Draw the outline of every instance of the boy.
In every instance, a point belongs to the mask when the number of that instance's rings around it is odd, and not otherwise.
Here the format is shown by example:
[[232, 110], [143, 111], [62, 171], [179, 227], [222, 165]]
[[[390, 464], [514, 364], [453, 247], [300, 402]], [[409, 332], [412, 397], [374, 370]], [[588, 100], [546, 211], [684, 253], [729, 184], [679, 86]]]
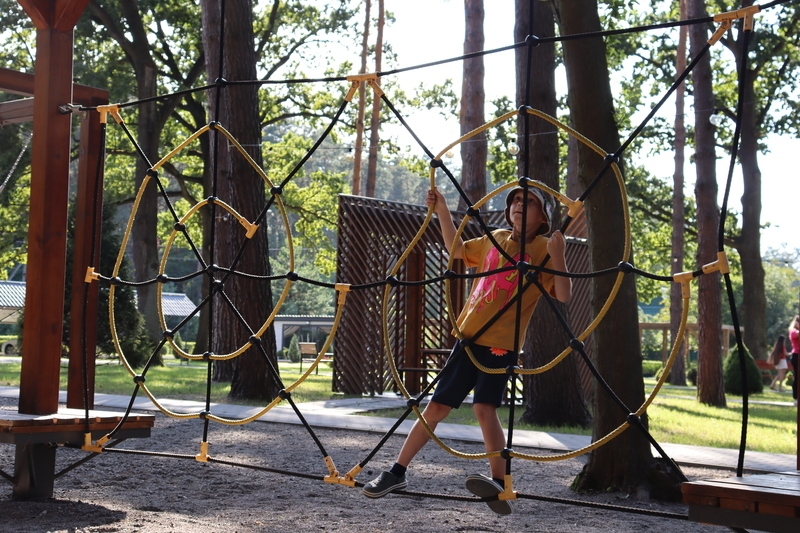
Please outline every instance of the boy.
[[[476, 358], [483, 366], [491, 368], [506, 368], [517, 364], [518, 354], [513, 352], [517, 302], [513, 304], [478, 338], [472, 339], [518, 291], [517, 269], [476, 279], [472, 293], [457, 321], [463, 336], [470, 341], [470, 348]], [[457, 346], [450, 355], [451, 361], [443, 369], [436, 390], [422, 414], [432, 430], [474, 390], [473, 410], [480, 425], [488, 453], [505, 448], [505, 436], [496, 411], [501, 404], [509, 376], [505, 374], [488, 374], [479, 370]], [[564, 236], [557, 230], [549, 239], [543, 236], [551, 229], [552, 203], [548, 195], [538, 188], [530, 187], [527, 192], [520, 186], [510, 190], [506, 198], [505, 217], [512, 230], [494, 230], [493, 237], [515, 261], [520, 261], [520, 240], [525, 236], [524, 261], [537, 266], [549, 254], [548, 268], [566, 272]], [[465, 241], [456, 238], [457, 231], [444, 198], [436, 188], [427, 194], [426, 203], [438, 215], [445, 245], [455, 242], [454, 257], [464, 260], [467, 267], [477, 267], [479, 273], [500, 268], [508, 263], [486, 236]], [[417, 420], [410, 431], [392, 468], [364, 486], [363, 491], [367, 497], [377, 498], [408, 486], [405, 475], [408, 464], [428, 441], [430, 436]], [[467, 477], [466, 488], [483, 499], [503, 492], [506, 461], [500, 457], [489, 458], [492, 478], [475, 473]], [[569, 277], [555, 276], [543, 272], [538, 275], [542, 286], [561, 302], [567, 302], [571, 295], [571, 281]], [[523, 293], [519, 347], [523, 344], [526, 327], [541, 293], [534, 285]], [[491, 509], [499, 514], [510, 514], [510, 504], [503, 500], [487, 501]], [[526, 226], [523, 232], [523, 211]]]

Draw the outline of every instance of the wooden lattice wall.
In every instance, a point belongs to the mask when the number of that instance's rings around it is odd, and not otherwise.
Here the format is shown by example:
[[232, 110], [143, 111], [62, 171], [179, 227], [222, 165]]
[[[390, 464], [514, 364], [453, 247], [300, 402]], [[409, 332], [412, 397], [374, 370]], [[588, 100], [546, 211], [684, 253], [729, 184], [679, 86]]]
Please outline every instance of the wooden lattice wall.
[[[373, 288], [353, 290], [349, 293], [335, 341], [333, 391], [349, 394], [381, 394], [395, 389], [383, 337], [383, 311], [384, 283], [377, 283], [385, 280], [422, 225], [427, 212], [427, 207], [370, 198], [341, 195], [339, 205], [337, 268], [337, 283], [356, 285], [375, 283]], [[420, 286], [391, 288], [387, 316], [388, 343], [398, 368], [420, 368], [425, 366], [426, 354], [451, 347], [454, 341], [447, 312], [443, 282]], [[418, 244], [395, 276], [402, 281], [417, 281], [439, 277], [447, 268], [447, 254], [443, 246], [438, 221], [434, 218]], [[578, 280], [570, 306], [570, 315], [574, 330], [580, 333], [588, 322], [588, 283]], [[568, 263], [572, 271], [585, 271], [586, 245], [579, 239], [569, 239], [567, 251]], [[404, 384], [411, 393], [418, 392], [425, 378], [424, 371], [409, 371], [404, 373]], [[460, 310], [466, 291], [465, 283], [452, 282], [453, 307]], [[502, 211], [483, 214], [490, 227], [505, 227]], [[473, 238], [483, 233], [477, 223], [472, 219], [463, 238]], [[454, 220], [457, 226], [463, 217], [462, 213], [454, 213]], [[583, 389], [588, 391], [589, 383], [585, 381]], [[461, 268], [460, 260], [454, 268]]]

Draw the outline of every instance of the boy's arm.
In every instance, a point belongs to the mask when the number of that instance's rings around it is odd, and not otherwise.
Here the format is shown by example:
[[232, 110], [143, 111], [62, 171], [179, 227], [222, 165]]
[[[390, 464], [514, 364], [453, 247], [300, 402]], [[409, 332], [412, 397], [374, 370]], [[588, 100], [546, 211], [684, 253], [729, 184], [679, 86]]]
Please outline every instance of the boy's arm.
[[456, 238], [457, 231], [446, 203], [446, 200], [438, 189], [434, 188], [428, 192], [426, 199], [426, 205], [433, 207], [434, 212], [438, 215], [444, 243], [449, 252], [451, 248], [451, 244], [455, 243], [454, 249], [452, 250], [453, 258], [458, 259], [462, 259], [463, 241], [460, 237]]
[[[547, 250], [551, 258], [551, 268], [559, 271], [568, 272], [565, 259], [565, 249], [566, 245], [564, 237], [560, 230], [556, 230], [551, 236], [547, 245]], [[560, 302], [565, 303], [571, 298], [572, 290], [572, 280], [568, 277], [556, 275], [554, 281], [555, 296]]]

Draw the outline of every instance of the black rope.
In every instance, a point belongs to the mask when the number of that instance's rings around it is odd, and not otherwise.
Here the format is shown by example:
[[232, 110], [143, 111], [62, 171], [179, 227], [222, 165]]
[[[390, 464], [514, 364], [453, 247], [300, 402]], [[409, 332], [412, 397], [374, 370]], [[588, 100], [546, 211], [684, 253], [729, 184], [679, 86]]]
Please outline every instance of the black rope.
[[[525, 269], [525, 280], [519, 277], [518, 294], [503, 307], [492, 320], [476, 335], [472, 339], [478, 338], [489, 327], [512, 305], [516, 304], [517, 322], [515, 333], [515, 346], [519, 344], [520, 329], [521, 294], [532, 285], [536, 285], [550, 306], [553, 307], [559, 320], [573, 341], [576, 340], [568, 325], [556, 308], [552, 299], [546, 292], [537, 279], [538, 271], [548, 271], [556, 275], [561, 275], [573, 277], [588, 277], [609, 274], [617, 269], [608, 269], [592, 273], [572, 274], [548, 270], [542, 266]], [[614, 162], [618, 160], [621, 154], [641, 132], [670, 95], [685, 78], [699, 60], [710, 49], [708, 44], [703, 51], [679, 77], [646, 118], [612, 156], [606, 158], [605, 165], [598, 175], [590, 184], [581, 196], [581, 200], [587, 197], [597, 182], [607, 171]], [[180, 95], [200, 90], [216, 89], [216, 111], [219, 116], [222, 89], [227, 85], [294, 83], [304, 83], [326, 81], [344, 81], [344, 77], [295, 80], [265, 80], [237, 81], [229, 82], [222, 79], [224, 57], [223, 38], [220, 42], [219, 54], [220, 60], [220, 76], [215, 84], [196, 89], [191, 89], [174, 93], [168, 96]], [[682, 26], [692, 24], [712, 22], [712, 16], [697, 19], [631, 28], [586, 33], [574, 35], [546, 38], [537, 38], [537, 43], [548, 42], [556, 42], [575, 39], [593, 38], [645, 31], [655, 29]], [[528, 76], [526, 91], [530, 92], [530, 68], [532, 43], [527, 39], [523, 42], [501, 48], [467, 54], [446, 60], [432, 62], [403, 69], [398, 69], [376, 73], [379, 77], [421, 68], [439, 65], [446, 62], [458, 61], [526, 46], [528, 47]], [[627, 407], [608, 385], [591, 362], [580, 345], [577, 349], [600, 384], [617, 404], [628, 413], [630, 423], [640, 428], [665, 459], [669, 460], [641, 422], [640, 418], [633, 415]], [[731, 176], [735, 163], [740, 127], [742, 107], [742, 83], [746, 70], [746, 52], [741, 66], [740, 83], [740, 93], [737, 125], [731, 161], [731, 166], [720, 225], [720, 250], [722, 246], [722, 237], [724, 229], [725, 211], [727, 207], [727, 199]], [[280, 194], [283, 188], [303, 166], [320, 145], [330, 132], [339, 119], [348, 101], [343, 101], [337, 113], [322, 136], [294, 168], [281, 184], [276, 194]], [[499, 251], [506, 252], [498, 245], [478, 211], [473, 208], [471, 203], [453, 175], [443, 163], [437, 162], [436, 166], [440, 167], [454, 185], [461, 196], [470, 206], [469, 215], [474, 216], [488, 237]], [[140, 385], [144, 380], [145, 375], [155, 359], [156, 355], [164, 344], [166, 340], [166, 335], [149, 359], [141, 375], [134, 378], [135, 386], [128, 409], [120, 422], [109, 436], [113, 436], [124, 424], [131, 410]], [[361, 285], [357, 288], [373, 288], [387, 283], [402, 285], [418, 285], [427, 284], [453, 277], [470, 278], [466, 275], [455, 276], [451, 273], [446, 273], [440, 277], [433, 280], [427, 280], [420, 282], [405, 282], [394, 279], [383, 280], [378, 282]], [[410, 401], [405, 413], [381, 441], [379, 445], [368, 457], [364, 464], [368, 461], [413, 409], [438, 380], [438, 375], [417, 400]], [[740, 363], [742, 367], [742, 375], [745, 376], [744, 367], [743, 352], [735, 310], [729, 276], [726, 273], [725, 277], [732, 308], [735, 330], [740, 351]], [[432, 161], [434, 157], [408, 125], [386, 96], [382, 94], [382, 98], [390, 109], [411, 134]], [[309, 431], [324, 455], [324, 448], [319, 440], [288, 393], [284, 389], [282, 393], [303, 424]], [[746, 437], [747, 409], [747, 392], [745, 387], [744, 398], [743, 429], [738, 472], [740, 476], [743, 461], [744, 445]], [[234, 271], [247, 243], [245, 242], [240, 249], [230, 269], [218, 269], [211, 272], [211, 278], [215, 272], [223, 272], [223, 280], [233, 274], [245, 276], [250, 275]], [[153, 171], [153, 177], [174, 219], [179, 220], [169, 200], [168, 194], [158, 176], [157, 172]], [[202, 260], [202, 255], [192, 242], [185, 228], [176, 227], [187, 239], [195, 253], [200, 259], [205, 268], [189, 277], [209, 272]], [[152, 166], [124, 123], [122, 123], [123, 130], [140, 155], [152, 170]], [[218, 291], [226, 303], [232, 308], [237, 319], [252, 332], [244, 319], [223, 291]], [[672, 281], [672, 277], [652, 275], [631, 267], [630, 270], [638, 274], [661, 281]], [[150, 282], [125, 282], [114, 280], [117, 284], [142, 285], [148, 283], [161, 283], [165, 282], [166, 277], [160, 276]], [[296, 278], [308, 283], [332, 288], [336, 285], [316, 281], [296, 276]], [[258, 343], [259, 348], [269, 363], [268, 368], [280, 379], [279, 374], [272, 364], [262, 346]], [[463, 347], [470, 343], [471, 339], [463, 342], [460, 350], [454, 351], [445, 366], [457, 356], [462, 356]], [[215, 197], [217, 184], [218, 157], [214, 157], [214, 174], [213, 186]], [[213, 127], [214, 133], [214, 151], [218, 156], [219, 150], [219, 133]], [[262, 220], [275, 198], [274, 194], [266, 206], [259, 215], [258, 219]], [[221, 28], [224, 35], [225, 3], [223, 0], [221, 7]], [[779, 0], [763, 6], [762, 10], [790, 1], [788, 0]], [[208, 434], [208, 418], [205, 417], [203, 441], [206, 442]], [[146, 455], [154, 455], [174, 457], [194, 457], [150, 452]], [[87, 406], [86, 416], [88, 421], [88, 383], [85, 383], [85, 402]], [[215, 245], [214, 230], [212, 227], [212, 250], [211, 265], [213, 261]], [[513, 265], [508, 270], [516, 269], [519, 265], [512, 257], [506, 257]], [[511, 449], [513, 430], [513, 420], [508, 439], [508, 448]], [[162, 96], [125, 104], [126, 106], [158, 99]], [[525, 112], [524, 122], [527, 139], [529, 117]], [[521, 497], [546, 501], [552, 501], [552, 499], [539, 498], [531, 496], [521, 495]], [[235, 466], [245, 466], [216, 459], [212, 461]], [[744, 42], [745, 52], [749, 41], [749, 32], [746, 32]], [[146, 453], [129, 450], [112, 450], [121, 453]], [[206, 407], [210, 408], [210, 389], [206, 395]], [[288, 279], [288, 275], [263, 278], [271, 281], [283, 277]], [[524, 237], [520, 256], [524, 258], [525, 241]], [[286, 473], [280, 470], [257, 468], [271, 472]], [[431, 495], [431, 497], [438, 497], [446, 499], [458, 499], [439, 495]], [[401, 492], [401, 494], [419, 495], [424, 493]], [[472, 277], [491, 275], [486, 272]], [[211, 362], [209, 359], [209, 387], [210, 379]], [[215, 203], [210, 201], [214, 215]], [[531, 27], [532, 29], [533, 8], [531, 8]], [[528, 183], [521, 183], [527, 191]], [[213, 333], [209, 330], [209, 342]], [[8, 479], [8, 475], [0, 471], [3, 476]], [[703, 271], [698, 271], [695, 275], [700, 275]], [[84, 365], [85, 367], [86, 354], [84, 354]], [[200, 306], [194, 312], [199, 312]], [[318, 477], [307, 476], [314, 479]], [[525, 216], [523, 212], [523, 223]], [[543, 264], [547, 261], [545, 257]], [[514, 394], [512, 388], [512, 399]]]
[[[727, 207], [733, 175], [737, 159], [743, 113], [745, 82], [748, 68], [748, 52], [752, 31], [745, 28], [743, 23], [740, 30], [742, 41], [741, 61], [739, 65], [738, 94], [736, 124], [732, 144], [729, 167], [720, 215], [718, 235], [718, 248], [720, 252], [724, 251], [724, 239], [725, 223], [727, 216]], [[735, 298], [729, 272], [723, 272], [731, 314], [731, 318], [737, 344], [740, 373], [742, 385], [742, 420], [739, 451], [737, 466], [737, 476], [741, 477], [743, 473], [747, 436], [747, 427], [749, 416], [749, 386], [745, 360], [745, 351], [741, 335]]]

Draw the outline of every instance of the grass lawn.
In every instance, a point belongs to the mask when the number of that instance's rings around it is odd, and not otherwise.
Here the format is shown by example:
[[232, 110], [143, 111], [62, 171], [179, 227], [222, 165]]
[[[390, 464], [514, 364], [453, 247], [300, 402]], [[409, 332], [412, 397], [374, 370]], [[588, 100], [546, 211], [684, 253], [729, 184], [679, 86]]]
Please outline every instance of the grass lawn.
[[[738, 449], [741, 430], [742, 408], [741, 397], [727, 395], [727, 408], [718, 408], [702, 405], [695, 400], [696, 390], [692, 387], [674, 387], [666, 385], [648, 410], [650, 431], [658, 442]], [[750, 396], [747, 450], [792, 454], [796, 453], [797, 431], [795, 407], [782, 405], [764, 405], [751, 402], [764, 401], [791, 402], [791, 394], [786, 392], [780, 394], [767, 388], [765, 393]], [[201, 362], [179, 365], [167, 358], [168, 366], [151, 368], [146, 375], [147, 385], [156, 397], [204, 401], [207, 387], [207, 365]], [[322, 363], [317, 374], [313, 374], [302, 384], [293, 390], [292, 397], [298, 403], [344, 397], [331, 392], [331, 371], [329, 365]], [[133, 380], [122, 365], [113, 363], [97, 365], [96, 391], [100, 393], [130, 395], [134, 388]], [[20, 363], [0, 364], [0, 385], [19, 386]], [[590, 430], [567, 427], [549, 427], [515, 424], [515, 428], [553, 432], [590, 435]], [[279, 367], [284, 384], [288, 387], [300, 376], [300, 365], [281, 362]], [[216, 403], [228, 403], [229, 383], [211, 383], [211, 402]], [[476, 425], [471, 408], [461, 408], [450, 415], [448, 422]], [[398, 418], [404, 409], [373, 411], [367, 415]], [[653, 388], [655, 379], [645, 378], [645, 390], [648, 394]], [[62, 364], [61, 389], [66, 389], [66, 366]], [[501, 408], [499, 415], [504, 424], [508, 417], [508, 408]], [[518, 419], [522, 412], [518, 407], [515, 412]], [[263, 403], [251, 402], [255, 406]]]
[[[148, 389], [158, 398], [205, 401], [206, 395], [208, 366], [202, 362], [194, 362], [178, 365], [176, 360], [166, 359], [167, 366], [150, 368], [145, 376]], [[135, 387], [132, 377], [122, 365], [115, 363], [97, 365], [96, 370], [95, 390], [97, 393], [131, 395]], [[329, 365], [321, 363], [318, 369], [319, 374], [312, 373], [306, 380], [292, 391], [292, 399], [297, 403], [345, 397], [331, 392], [331, 371]], [[21, 365], [17, 363], [0, 364], [0, 386], [19, 386], [19, 377]], [[289, 388], [301, 375], [299, 363], [278, 363], [284, 385]], [[210, 398], [212, 403], [230, 403], [228, 396], [231, 384], [211, 382]], [[60, 390], [67, 390], [67, 366], [62, 362], [60, 380]], [[263, 402], [248, 402], [240, 400], [236, 403], [250, 405], [263, 405]], [[307, 370], [309, 365], [304, 362], [303, 371]]]
[[[738, 449], [741, 432], [742, 409], [741, 396], [727, 395], [727, 408], [719, 408], [703, 405], [696, 401], [696, 391], [694, 387], [674, 387], [666, 385], [661, 390], [658, 396], [648, 410], [650, 431], [657, 442]], [[791, 393], [776, 393], [767, 388], [765, 393], [750, 396], [747, 438], [747, 450], [775, 453], [795, 454], [797, 447], [796, 409], [790, 406], [780, 406], [756, 404], [752, 401], [773, 401], [792, 402]], [[586, 435], [591, 435], [591, 430], [574, 427], [554, 427], [515, 423], [515, 429]], [[446, 422], [474, 425], [478, 425], [469, 406], [453, 411]], [[368, 416], [383, 416], [396, 419], [404, 412], [403, 408], [364, 413]], [[503, 424], [507, 425], [508, 409], [504, 407], [497, 411]], [[645, 391], [649, 394], [655, 383], [655, 379], [645, 379]], [[517, 420], [523, 414], [518, 406], [515, 413]], [[636, 430], [630, 427], [627, 431]]]

